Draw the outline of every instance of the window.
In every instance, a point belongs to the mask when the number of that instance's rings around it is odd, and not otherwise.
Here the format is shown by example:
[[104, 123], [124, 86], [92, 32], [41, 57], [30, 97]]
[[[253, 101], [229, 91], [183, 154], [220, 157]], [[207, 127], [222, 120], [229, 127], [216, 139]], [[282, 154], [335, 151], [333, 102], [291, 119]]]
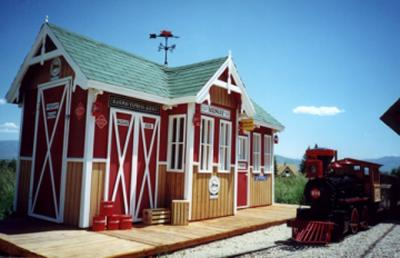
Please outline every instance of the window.
[[169, 117], [169, 126], [168, 149], [168, 171], [183, 171], [184, 161], [185, 126], [185, 115], [173, 115]]
[[200, 172], [212, 172], [213, 152], [213, 141], [214, 123], [214, 119], [208, 117], [202, 116], [201, 120], [200, 141]]
[[239, 136], [238, 147], [238, 161], [242, 161], [247, 162], [248, 158], [248, 150], [247, 141], [247, 137], [243, 136]]
[[219, 171], [228, 172], [230, 171], [231, 149], [231, 123], [227, 121], [221, 120], [220, 121], [220, 125], [219, 144]]
[[259, 133], [253, 133], [253, 172], [258, 173], [260, 172], [261, 166], [261, 137]]
[[272, 173], [272, 139], [271, 135], [265, 135], [264, 138], [264, 163], [265, 173]]

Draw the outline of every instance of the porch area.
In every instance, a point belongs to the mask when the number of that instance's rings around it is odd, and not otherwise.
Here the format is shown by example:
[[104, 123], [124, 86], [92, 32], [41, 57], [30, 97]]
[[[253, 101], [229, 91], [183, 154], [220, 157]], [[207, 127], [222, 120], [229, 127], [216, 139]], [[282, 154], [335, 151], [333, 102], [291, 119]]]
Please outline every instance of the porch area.
[[234, 236], [284, 223], [296, 216], [297, 205], [274, 204], [270, 206], [239, 210], [235, 216], [231, 216], [192, 222], [188, 226], [158, 225], [147, 226], [140, 224], [134, 224], [134, 228], [130, 230], [124, 230], [95, 232], [67, 227], [27, 218], [13, 218], [0, 222], [0, 255], [52, 257], [122, 257], [126, 256], [133, 257], [138, 257], [168, 253], [178, 250]]

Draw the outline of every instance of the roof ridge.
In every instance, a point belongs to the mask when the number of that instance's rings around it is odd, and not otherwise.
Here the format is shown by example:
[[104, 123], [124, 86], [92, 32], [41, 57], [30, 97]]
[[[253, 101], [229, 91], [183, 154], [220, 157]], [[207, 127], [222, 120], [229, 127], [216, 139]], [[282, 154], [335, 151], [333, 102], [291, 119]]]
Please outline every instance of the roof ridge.
[[125, 54], [130, 56], [141, 60], [147, 62], [154, 64], [160, 67], [160, 68], [164, 68], [165, 66], [154, 61], [145, 58], [122, 49], [100, 41], [81, 34], [79, 33], [74, 32], [59, 26], [51, 23], [46, 24], [52, 29], [57, 29], [70, 34], [88, 41], [90, 41], [103, 46]]
[[219, 61], [223, 59], [227, 59], [228, 57], [229, 56], [225, 56], [221, 57], [205, 60], [202, 61], [189, 64], [175, 67], [167, 67], [165, 66], [162, 68], [168, 72], [172, 72], [176, 70], [180, 70], [189, 69], [195, 66], [206, 64], [213, 62]]

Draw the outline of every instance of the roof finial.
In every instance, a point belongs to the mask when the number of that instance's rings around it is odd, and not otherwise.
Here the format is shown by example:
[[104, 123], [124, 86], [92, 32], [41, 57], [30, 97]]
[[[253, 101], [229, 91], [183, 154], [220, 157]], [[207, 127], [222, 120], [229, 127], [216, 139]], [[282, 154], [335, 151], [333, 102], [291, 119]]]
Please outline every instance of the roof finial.
[[49, 16], [47, 14], [45, 17], [45, 23], [48, 23], [49, 21]]
[[232, 51], [230, 49], [228, 52], [228, 58], [231, 59], [232, 57]]

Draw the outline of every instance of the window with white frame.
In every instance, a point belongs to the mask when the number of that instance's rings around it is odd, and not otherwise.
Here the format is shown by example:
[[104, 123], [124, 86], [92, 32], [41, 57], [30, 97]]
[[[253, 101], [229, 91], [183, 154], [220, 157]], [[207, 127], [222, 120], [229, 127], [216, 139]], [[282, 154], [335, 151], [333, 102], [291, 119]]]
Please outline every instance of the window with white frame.
[[223, 120], [220, 120], [219, 147], [219, 171], [228, 172], [230, 171], [231, 149], [231, 122]]
[[247, 162], [248, 158], [248, 154], [247, 137], [245, 136], [239, 136], [238, 147], [238, 161], [242, 161]]
[[212, 172], [213, 152], [214, 123], [214, 119], [209, 117], [204, 116], [203, 115], [201, 119], [200, 140], [200, 172]]
[[261, 135], [258, 133], [253, 133], [253, 172], [258, 173], [261, 171]]
[[265, 173], [272, 173], [272, 139], [271, 135], [265, 135], [264, 138], [264, 165]]
[[185, 133], [185, 115], [171, 115], [169, 118], [169, 126], [168, 149], [168, 171], [178, 171], [182, 172], [184, 165], [184, 155]]

